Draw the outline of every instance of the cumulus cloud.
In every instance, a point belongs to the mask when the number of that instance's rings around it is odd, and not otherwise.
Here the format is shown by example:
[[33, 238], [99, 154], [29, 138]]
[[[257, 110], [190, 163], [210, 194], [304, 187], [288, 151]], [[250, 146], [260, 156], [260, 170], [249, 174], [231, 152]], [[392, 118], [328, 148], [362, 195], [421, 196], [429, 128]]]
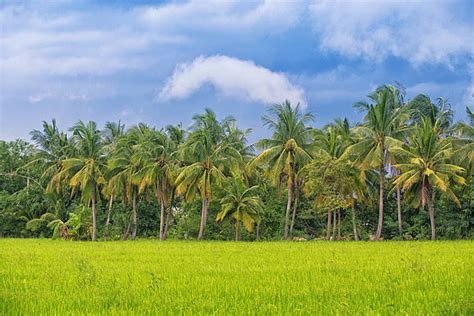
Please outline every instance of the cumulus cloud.
[[238, 97], [253, 101], [261, 102], [266, 104], [279, 103], [287, 99], [294, 104], [300, 103], [302, 106], [306, 106], [304, 90], [292, 84], [284, 74], [273, 72], [250, 61], [245, 61], [225, 56], [218, 56], [204, 57], [200, 56], [192, 62], [178, 65], [173, 74], [161, 91], [160, 96], [161, 99], [186, 98], [206, 84], [210, 84], [219, 92], [225, 95]]
[[472, 56], [474, 38], [472, 34], [472, 22], [467, 22], [454, 16], [452, 11], [455, 6], [452, 2], [448, 1], [427, 4], [422, 1], [322, 1], [315, 1], [310, 8], [314, 30], [320, 37], [320, 48], [334, 51], [346, 56], [355, 57], [361, 57], [380, 62], [388, 57], [393, 56], [404, 59], [415, 65], [430, 63], [437, 63], [449, 65], [460, 56]]

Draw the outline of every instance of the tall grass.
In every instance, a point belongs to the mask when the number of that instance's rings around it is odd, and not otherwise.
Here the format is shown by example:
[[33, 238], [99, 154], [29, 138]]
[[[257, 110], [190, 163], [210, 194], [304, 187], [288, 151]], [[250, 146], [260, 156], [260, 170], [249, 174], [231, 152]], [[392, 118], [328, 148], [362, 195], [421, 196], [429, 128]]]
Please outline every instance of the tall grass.
[[378, 243], [334, 242], [264, 242], [258, 243], [147, 241], [123, 242], [76, 242], [45, 240], [22, 240], [0, 239], [0, 314], [10, 315], [25, 314], [134, 314], [141, 315], [172, 314], [287, 314], [303, 314], [310, 315], [333, 314], [347, 315], [362, 314], [406, 314], [415, 315], [438, 314], [474, 314], [473, 266], [474, 258], [474, 243], [469, 241], [445, 242], [382, 242]]

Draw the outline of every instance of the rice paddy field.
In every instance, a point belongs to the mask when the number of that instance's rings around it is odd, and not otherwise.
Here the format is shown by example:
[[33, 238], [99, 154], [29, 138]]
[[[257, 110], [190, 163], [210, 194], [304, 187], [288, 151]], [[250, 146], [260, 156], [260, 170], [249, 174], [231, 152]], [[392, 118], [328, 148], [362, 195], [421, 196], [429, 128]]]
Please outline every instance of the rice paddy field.
[[430, 314], [451, 315], [474, 315], [474, 243], [470, 241], [442, 242], [263, 242], [259, 243], [159, 241], [81, 242], [50, 240], [36, 240], [2, 239], [0, 243], [0, 315], [74, 315], [78, 314], [149, 315], [211, 314], [220, 315], [238, 314], [253, 315], [324, 315], [328, 314], [347, 315], [361, 314], [368, 315], [426, 315]]

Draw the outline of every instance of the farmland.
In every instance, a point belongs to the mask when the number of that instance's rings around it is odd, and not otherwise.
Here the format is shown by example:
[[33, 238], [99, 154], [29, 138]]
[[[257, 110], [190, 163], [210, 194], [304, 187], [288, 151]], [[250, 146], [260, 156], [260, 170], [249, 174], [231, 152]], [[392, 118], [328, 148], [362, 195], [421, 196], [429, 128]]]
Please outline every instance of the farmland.
[[146, 240], [96, 243], [37, 239], [2, 239], [0, 243], [0, 315], [29, 314], [259, 314], [472, 314], [474, 310], [474, 266], [474, 245], [471, 241], [441, 242], [280, 242], [241, 243], [221, 242], [167, 241]]

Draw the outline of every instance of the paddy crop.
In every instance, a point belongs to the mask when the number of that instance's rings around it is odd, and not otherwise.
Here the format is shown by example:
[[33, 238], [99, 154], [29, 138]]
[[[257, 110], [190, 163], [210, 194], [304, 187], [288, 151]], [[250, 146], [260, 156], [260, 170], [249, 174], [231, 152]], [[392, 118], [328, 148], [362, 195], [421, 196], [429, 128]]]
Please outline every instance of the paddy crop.
[[0, 314], [10, 315], [25, 314], [135, 314], [139, 315], [174, 314], [304, 314], [308, 315], [333, 314], [418, 314], [474, 314], [473, 268], [474, 258], [474, 243], [469, 241], [445, 242], [268, 242], [254, 243], [165, 241], [87, 242], [0, 239]]

